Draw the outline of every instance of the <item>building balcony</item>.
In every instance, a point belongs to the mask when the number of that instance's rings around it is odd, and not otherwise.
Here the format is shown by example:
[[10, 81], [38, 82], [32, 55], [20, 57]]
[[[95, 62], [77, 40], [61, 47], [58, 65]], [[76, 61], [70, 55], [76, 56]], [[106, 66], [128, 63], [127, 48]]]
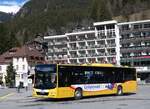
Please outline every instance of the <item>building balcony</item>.
[[125, 53], [138, 52], [147, 52], [145, 51], [150, 52], [150, 47], [137, 47], [127, 48], [123, 48], [123, 46], [120, 50], [121, 53]]
[[124, 62], [143, 62], [150, 61], [150, 56], [130, 56], [126, 57], [121, 57], [121, 60], [119, 61]]
[[106, 47], [116, 47], [116, 44], [107, 44]]
[[69, 59], [69, 62], [73, 64], [77, 64], [77, 59]]
[[67, 49], [72, 50], [74, 50], [72, 51], [79, 49], [76, 47], [70, 47]]
[[150, 37], [141, 37], [137, 38], [131, 37], [133, 38], [125, 39], [121, 39], [120, 43], [121, 41], [121, 44], [131, 43], [132, 41], [132, 43], [144, 41], [150, 41]]
[[106, 54], [107, 53], [98, 52], [97, 56], [105, 56]]
[[88, 45], [87, 48], [95, 48], [96, 47], [94, 43], [93, 45]]
[[53, 42], [49, 42], [48, 45], [49, 46], [51, 46], [55, 44]]
[[108, 51], [107, 56], [114, 55], [116, 55], [115, 51], [113, 54], [113, 52], [109, 52]]
[[137, 66], [139, 67], [135, 67], [137, 72], [150, 72], [150, 66]]
[[57, 53], [66, 52], [67, 54], [67, 49], [58, 49], [56, 50], [55, 48], [54, 52]]
[[67, 41], [63, 42], [65, 41], [60, 41], [62, 42], [55, 42], [55, 45], [63, 45], [67, 43]]
[[52, 49], [48, 49], [48, 52], [54, 52], [54, 50]]
[[92, 57], [99, 56], [95, 53], [91, 54], [87, 54], [87, 57]]
[[120, 30], [120, 33], [123, 34], [128, 34], [138, 32], [145, 32], [150, 31], [150, 28], [137, 28], [139, 29], [135, 29], [125, 30]]
[[106, 48], [106, 44], [97, 44], [96, 47], [100, 49], [102, 49]]
[[77, 39], [75, 38], [69, 38], [68, 41], [71, 42], [77, 41]]
[[69, 58], [77, 58], [79, 56], [77, 55], [70, 55]]
[[79, 62], [82, 64], [86, 63], [87, 60], [85, 59], [79, 59]]
[[106, 39], [106, 36], [104, 35], [98, 35], [98, 37], [96, 38], [101, 39]]
[[87, 36], [86, 40], [93, 40], [98, 38], [94, 35], [92, 36]]
[[86, 54], [79, 54], [78, 57], [86, 57]]
[[84, 46], [79, 46], [78, 49], [86, 49], [87, 48], [85, 44]]

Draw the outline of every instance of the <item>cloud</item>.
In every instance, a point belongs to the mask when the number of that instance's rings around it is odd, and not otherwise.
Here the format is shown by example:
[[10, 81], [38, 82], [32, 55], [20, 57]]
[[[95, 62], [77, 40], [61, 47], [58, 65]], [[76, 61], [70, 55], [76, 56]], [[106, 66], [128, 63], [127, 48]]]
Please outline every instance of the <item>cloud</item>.
[[0, 11], [8, 13], [17, 13], [21, 7], [16, 5], [12, 6], [14, 5], [10, 6], [0, 6]]
[[28, 1], [30, 0], [0, 0], [0, 11], [6, 12], [9, 13], [17, 13], [22, 6]]

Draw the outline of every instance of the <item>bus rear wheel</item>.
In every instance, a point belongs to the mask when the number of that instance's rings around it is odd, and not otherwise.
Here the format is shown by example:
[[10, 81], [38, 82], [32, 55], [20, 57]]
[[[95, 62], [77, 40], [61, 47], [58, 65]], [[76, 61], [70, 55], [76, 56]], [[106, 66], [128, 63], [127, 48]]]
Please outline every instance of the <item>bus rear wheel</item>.
[[123, 95], [123, 90], [122, 86], [118, 86], [117, 91], [117, 95], [119, 96]]
[[82, 94], [82, 89], [81, 88], [77, 88], [74, 93], [74, 97], [76, 100], [81, 99], [83, 95]]

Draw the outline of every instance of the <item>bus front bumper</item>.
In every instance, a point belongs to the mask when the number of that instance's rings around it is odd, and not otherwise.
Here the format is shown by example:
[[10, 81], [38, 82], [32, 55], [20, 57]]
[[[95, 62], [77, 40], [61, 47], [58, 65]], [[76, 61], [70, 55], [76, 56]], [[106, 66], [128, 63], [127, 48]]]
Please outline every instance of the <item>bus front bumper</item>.
[[56, 98], [57, 92], [57, 90], [55, 89], [43, 89], [45, 90], [41, 89], [37, 89], [33, 88], [32, 95], [33, 97], [38, 98]]

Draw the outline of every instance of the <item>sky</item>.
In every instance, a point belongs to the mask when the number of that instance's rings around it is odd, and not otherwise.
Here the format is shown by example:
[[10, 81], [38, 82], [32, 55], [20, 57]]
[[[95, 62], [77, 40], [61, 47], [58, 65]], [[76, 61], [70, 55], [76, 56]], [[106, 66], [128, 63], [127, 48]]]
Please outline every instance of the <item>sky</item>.
[[8, 13], [17, 13], [22, 6], [28, 1], [30, 0], [0, 0], [0, 11]]

